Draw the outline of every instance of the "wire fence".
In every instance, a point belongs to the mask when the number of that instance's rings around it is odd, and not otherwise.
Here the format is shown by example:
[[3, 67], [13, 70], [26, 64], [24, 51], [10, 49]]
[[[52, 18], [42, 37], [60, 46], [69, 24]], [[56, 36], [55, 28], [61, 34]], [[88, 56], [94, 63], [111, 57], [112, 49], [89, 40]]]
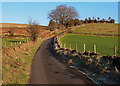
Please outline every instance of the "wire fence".
[[27, 39], [28, 40], [20, 40], [14, 41], [14, 39], [11, 41], [2, 41], [2, 47], [8, 47], [22, 45], [20, 44], [26, 43], [31, 40]]
[[[67, 43], [60, 43], [62, 42], [58, 43], [62, 46], [60, 47], [67, 49], [65, 48], [69, 49], [73, 49], [79, 52], [83, 52], [88, 51], [101, 54], [102, 55], [112, 55], [116, 56], [120, 53], [119, 52], [116, 46], [112, 47], [114, 48], [109, 48], [105, 50], [100, 48], [99, 46], [98, 48], [96, 44], [93, 44], [93, 46], [91, 46], [91, 50], [89, 47], [89, 49], [87, 48], [85, 42], [81, 47], [79, 44], [75, 43], [74, 44], [70, 43], [69, 44]], [[110, 53], [106, 50], [109, 50], [113, 53]], [[101, 53], [102, 52], [104, 53]]]
[[[68, 42], [64, 43], [61, 43], [61, 40], [60, 40], [65, 34], [66, 33], [62, 33], [57, 36], [58, 42], [60, 46], [60, 47], [64, 48], [73, 49], [79, 52], [83, 52], [88, 51], [96, 53], [99, 53], [102, 57], [103, 55], [112, 56], [119, 56], [120, 51], [119, 53], [118, 48], [117, 46], [109, 47], [105, 47], [103, 50], [103, 47], [98, 46], [100, 45], [93, 44], [92, 46], [92, 43], [90, 47], [87, 46], [90, 46], [85, 43], [84, 44], [72, 43], [66, 43]], [[110, 52], [109, 53], [109, 51], [110, 51]]]

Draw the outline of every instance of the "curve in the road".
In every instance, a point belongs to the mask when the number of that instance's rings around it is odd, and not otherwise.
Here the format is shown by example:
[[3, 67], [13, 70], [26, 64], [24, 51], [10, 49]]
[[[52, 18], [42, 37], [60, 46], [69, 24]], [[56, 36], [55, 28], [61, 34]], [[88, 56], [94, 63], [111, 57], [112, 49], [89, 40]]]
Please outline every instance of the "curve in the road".
[[89, 84], [93, 85], [97, 83], [94, 82], [86, 76], [76, 70], [69, 67], [58, 60], [57, 61], [56, 57], [61, 58], [59, 57], [54, 53], [53, 48], [53, 38], [51, 38], [47, 40], [42, 43], [41, 46], [40, 46], [35, 54], [32, 64], [31, 71], [30, 79], [29, 80], [29, 84], [82, 84], [91, 85]]

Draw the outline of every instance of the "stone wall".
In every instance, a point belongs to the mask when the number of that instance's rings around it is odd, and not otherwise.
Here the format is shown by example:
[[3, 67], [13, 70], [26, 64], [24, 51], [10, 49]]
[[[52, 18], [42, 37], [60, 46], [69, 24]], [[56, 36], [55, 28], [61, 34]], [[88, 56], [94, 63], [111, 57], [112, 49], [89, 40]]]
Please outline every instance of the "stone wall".
[[[107, 83], [119, 83], [120, 81], [120, 57], [118, 56], [104, 56], [100, 57], [99, 58], [98, 53], [93, 53], [95, 52], [90, 53], [89, 51], [82, 52], [82, 53], [75, 50], [69, 49], [62, 47], [60, 40], [61, 37], [65, 35], [67, 31], [62, 33], [61, 33], [57, 35], [54, 39], [54, 49], [57, 54], [61, 56], [60, 59], [72, 66], [73, 66], [87, 73], [88, 70], [88, 75], [90, 75], [94, 77], [95, 77], [103, 82], [105, 81], [100, 77], [104, 77], [107, 81], [108, 79]], [[113, 78], [110, 78], [111, 77]]]

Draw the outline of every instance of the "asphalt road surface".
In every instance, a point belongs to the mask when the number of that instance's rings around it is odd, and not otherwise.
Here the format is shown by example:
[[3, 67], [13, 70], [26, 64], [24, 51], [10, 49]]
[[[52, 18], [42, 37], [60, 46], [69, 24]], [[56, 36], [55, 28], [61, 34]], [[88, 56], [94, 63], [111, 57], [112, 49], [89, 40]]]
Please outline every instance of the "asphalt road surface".
[[96, 84], [86, 76], [74, 69], [69, 67], [55, 58], [58, 56], [54, 53], [52, 46], [53, 42], [53, 38], [51, 38], [43, 42], [36, 52], [32, 63], [31, 72], [30, 78], [28, 83], [31, 84], [86, 84], [86, 86], [91, 84], [92, 85]]

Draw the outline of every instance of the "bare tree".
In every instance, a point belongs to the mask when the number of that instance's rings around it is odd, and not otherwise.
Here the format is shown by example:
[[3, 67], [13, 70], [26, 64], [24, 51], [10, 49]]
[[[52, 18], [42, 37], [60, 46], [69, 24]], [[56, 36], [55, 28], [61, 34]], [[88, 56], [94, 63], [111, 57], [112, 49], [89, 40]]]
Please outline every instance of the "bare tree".
[[31, 40], [35, 42], [36, 41], [37, 41], [39, 30], [40, 27], [37, 21], [32, 21], [31, 17], [28, 21], [29, 25], [28, 23], [28, 27], [30, 30]]
[[56, 9], [51, 10], [48, 15], [48, 18], [51, 19], [59, 24], [61, 24], [66, 25], [66, 24], [70, 19], [74, 19], [78, 17], [79, 15], [76, 10], [73, 6], [61, 5], [60, 5], [56, 7]]

